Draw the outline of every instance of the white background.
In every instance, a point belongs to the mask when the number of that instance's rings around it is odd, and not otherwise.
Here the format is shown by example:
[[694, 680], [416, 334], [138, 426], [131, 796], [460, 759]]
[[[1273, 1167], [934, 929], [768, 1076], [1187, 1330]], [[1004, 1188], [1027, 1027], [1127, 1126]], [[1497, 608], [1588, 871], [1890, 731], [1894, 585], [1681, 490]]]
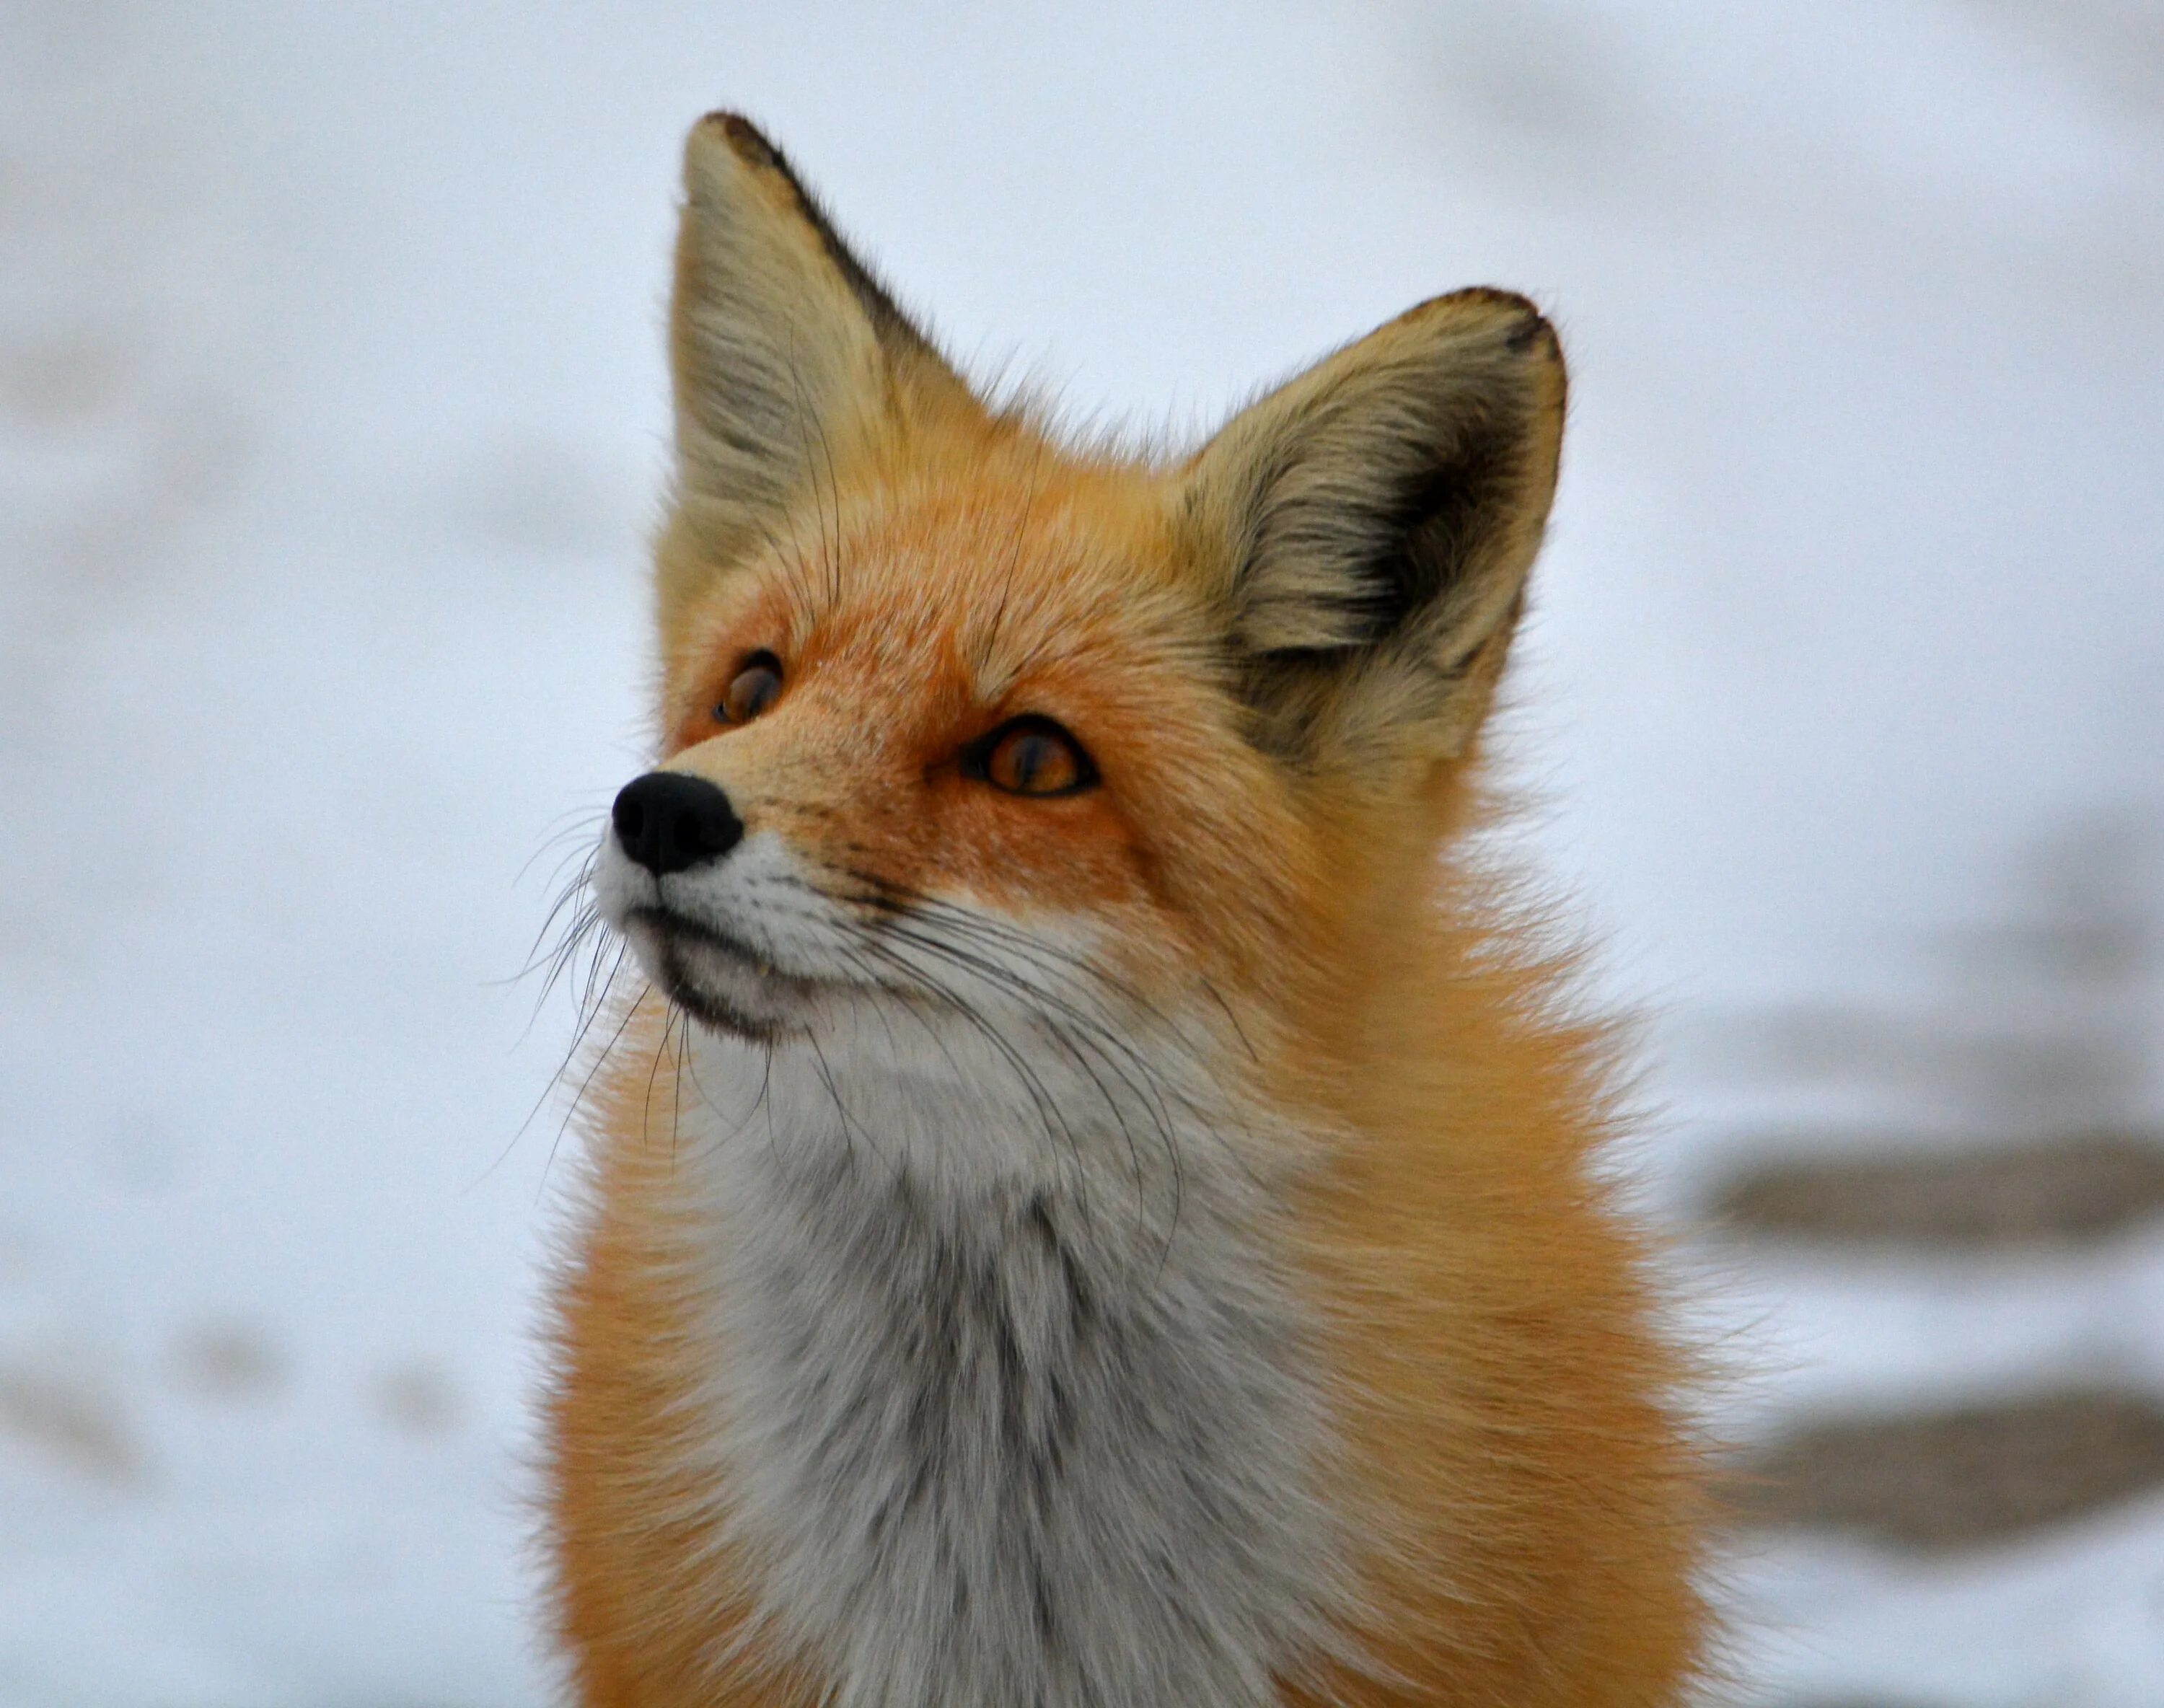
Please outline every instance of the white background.
[[[0, 1705], [533, 1704], [553, 1688], [525, 1559], [528, 1410], [556, 1116], [544, 1097], [569, 1021], [512, 985], [548, 901], [546, 838], [639, 768], [645, 673], [641, 552], [664, 461], [659, 325], [680, 134], [709, 107], [742, 107], [788, 148], [848, 229], [972, 368], [1033, 376], [1080, 416], [1177, 434], [1425, 295], [1476, 281], [1527, 289], [1556, 316], [1574, 366], [1567, 470], [1507, 725], [1538, 868], [1604, 939], [1606, 989], [1657, 1022], [1643, 1167], [1671, 1196], [1783, 1091], [1693, 1042], [1768, 1001], [1915, 1016], [1949, 1004], [1932, 943], [2021, 908], [2031, 849], [2102, 821], [2153, 824], [2164, 779], [2164, 17], [2144, 0], [1491, 0], [1491, 4], [318, 6], [16, 0], [0, 5]], [[2013, 1552], [1926, 1569], [1832, 1544], [1759, 1549], [1732, 1568], [1746, 1700], [1872, 1690], [1926, 1702], [2152, 1704], [2164, 1689], [2164, 1507], [2151, 1502]], [[1751, 1377], [1736, 1415], [2090, 1369], [2164, 1385], [2164, 1252], [2140, 1238], [2063, 1261], [1718, 1274], [1713, 1313]], [[2154, 989], [2121, 1003], [2120, 1116], [2156, 1112]], [[1910, 1088], [1850, 1095], [1849, 1116], [1976, 1121]], [[2156, 901], [2154, 843], [2136, 843], [2122, 891]]]

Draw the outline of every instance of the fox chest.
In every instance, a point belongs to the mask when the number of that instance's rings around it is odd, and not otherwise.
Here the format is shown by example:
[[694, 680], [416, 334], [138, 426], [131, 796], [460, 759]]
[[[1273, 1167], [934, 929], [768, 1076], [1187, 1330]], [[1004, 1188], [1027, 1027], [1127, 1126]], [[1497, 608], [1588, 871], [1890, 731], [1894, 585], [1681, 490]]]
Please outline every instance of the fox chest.
[[1298, 1318], [1284, 1289], [1223, 1229], [1190, 1221], [1151, 1264], [1097, 1248], [1078, 1225], [1079, 1210], [1042, 1195], [941, 1217], [892, 1185], [872, 1192], [833, 1183], [823, 1199], [738, 1217], [721, 1299], [715, 1399], [731, 1527], [754, 1569], [763, 1621], [830, 1683], [836, 1704], [1016, 1708], [1016, 1705], [1247, 1705], [1274, 1700], [1273, 1681], [1319, 1642], [1329, 1613], [1336, 1537], [1314, 1488], [1326, 1429]]

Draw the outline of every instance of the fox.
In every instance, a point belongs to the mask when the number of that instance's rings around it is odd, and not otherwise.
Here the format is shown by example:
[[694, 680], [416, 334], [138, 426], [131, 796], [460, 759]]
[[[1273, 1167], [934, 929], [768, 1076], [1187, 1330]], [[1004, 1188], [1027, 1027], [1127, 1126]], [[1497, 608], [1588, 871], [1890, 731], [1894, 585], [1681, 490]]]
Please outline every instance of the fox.
[[1651, 1235], [1625, 1212], [1605, 1147], [1627, 1126], [1623, 1051], [1478, 834], [1497, 810], [1480, 744], [1555, 492], [1567, 386], [1557, 331], [1524, 296], [1484, 287], [1434, 297], [1254, 399], [1195, 448], [1064, 433], [1041, 401], [974, 387], [850, 246], [782, 153], [746, 118], [718, 113], [690, 132], [668, 318], [675, 468], [654, 547], [653, 762], [615, 795], [590, 867], [593, 917], [622, 942], [581, 1119], [585, 1173], [554, 1301], [544, 1437], [553, 1636], [584, 1708], [1379, 1708], [1671, 1704], [1694, 1689], [1708, 1646], [1702, 1462], [1688, 1414], [1693, 1354], [1670, 1324]]

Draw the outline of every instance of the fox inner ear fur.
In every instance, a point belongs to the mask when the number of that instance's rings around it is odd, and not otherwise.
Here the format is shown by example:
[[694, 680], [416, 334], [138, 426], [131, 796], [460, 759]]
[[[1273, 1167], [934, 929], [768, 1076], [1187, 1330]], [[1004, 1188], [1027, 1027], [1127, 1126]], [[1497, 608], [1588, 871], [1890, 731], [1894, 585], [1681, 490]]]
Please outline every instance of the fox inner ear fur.
[[1182, 495], [1182, 520], [1221, 575], [1241, 677], [1261, 746], [1301, 768], [1389, 771], [1463, 756], [1483, 720], [1515, 626], [1553, 493], [1563, 415], [1566, 375], [1550, 325], [1521, 297], [1476, 289], [1432, 299], [1339, 352], [1242, 412], [1193, 460]]
[[773, 536], [806, 495], [874, 444], [907, 399], [969, 403], [966, 387], [842, 239], [782, 155], [749, 121], [730, 113], [702, 118], [688, 138], [670, 324], [679, 477], [675, 511], [660, 554], [659, 600], [664, 632], [706, 577]]

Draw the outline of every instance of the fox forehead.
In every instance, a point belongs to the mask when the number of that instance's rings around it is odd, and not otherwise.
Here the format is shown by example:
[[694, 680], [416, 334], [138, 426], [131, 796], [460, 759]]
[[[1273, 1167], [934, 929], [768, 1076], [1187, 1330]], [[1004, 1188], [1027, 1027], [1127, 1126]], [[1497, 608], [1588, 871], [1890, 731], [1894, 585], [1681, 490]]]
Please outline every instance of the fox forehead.
[[713, 577], [706, 593], [663, 634], [669, 728], [699, 718], [748, 654], [770, 650], [798, 677], [857, 678], [898, 713], [956, 717], [1028, 710], [1057, 715], [1091, 707], [1120, 722], [1152, 705], [1161, 717], [1203, 712], [1202, 699], [1221, 723], [1235, 712], [1225, 689], [1224, 628], [1200, 575], [1179, 550], [1152, 484], [1044, 470], [1032, 479], [843, 495], [774, 536], [752, 560]]

